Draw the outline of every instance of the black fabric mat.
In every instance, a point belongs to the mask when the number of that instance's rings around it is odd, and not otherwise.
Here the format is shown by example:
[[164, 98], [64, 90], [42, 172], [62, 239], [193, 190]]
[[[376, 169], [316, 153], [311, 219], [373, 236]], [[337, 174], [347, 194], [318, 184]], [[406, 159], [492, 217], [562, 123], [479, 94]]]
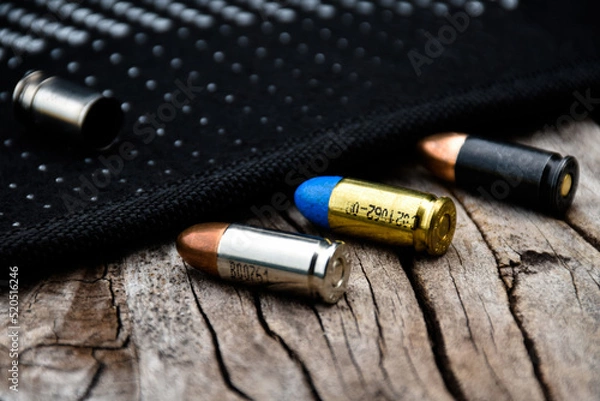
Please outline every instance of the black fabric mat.
[[[548, 121], [568, 122], [571, 105], [579, 101], [577, 118], [592, 111], [600, 97], [599, 30], [595, 17], [599, 8], [594, 2], [538, 1], [413, 1], [229, 0], [144, 1], [90, 0], [71, 2], [58, 0], [0, 2], [0, 264], [30, 265], [35, 269], [46, 269], [51, 261], [88, 260], [173, 236], [180, 230], [196, 222], [259, 215], [289, 206], [294, 188], [306, 177], [326, 172], [347, 173], [383, 160], [410, 157], [415, 139], [440, 130], [465, 130], [483, 133]], [[127, 121], [118, 142], [103, 152], [84, 150], [48, 134], [42, 139], [26, 134], [13, 119], [11, 97], [15, 83], [29, 69], [41, 69], [119, 98]]]

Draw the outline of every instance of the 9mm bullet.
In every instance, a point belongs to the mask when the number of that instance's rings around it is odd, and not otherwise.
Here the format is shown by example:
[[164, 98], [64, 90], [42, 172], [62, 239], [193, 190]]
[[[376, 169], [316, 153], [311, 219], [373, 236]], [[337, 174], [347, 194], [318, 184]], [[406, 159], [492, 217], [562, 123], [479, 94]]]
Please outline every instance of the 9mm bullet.
[[322, 176], [307, 180], [297, 188], [294, 195], [296, 206], [307, 219], [320, 226], [341, 233], [396, 245], [407, 246], [411, 245], [418, 251], [426, 250], [430, 255], [443, 255], [447, 250], [454, 236], [456, 221], [456, 210], [452, 199], [409, 189], [336, 176]]
[[571, 156], [564, 157], [556, 153], [518, 144], [506, 143], [479, 138], [460, 133], [442, 133], [427, 137], [420, 141], [417, 146], [423, 160], [423, 164], [435, 175], [447, 181], [454, 182], [461, 187], [491, 199], [512, 201], [556, 215], [563, 215], [573, 202], [579, 179], [579, 167], [576, 159]]
[[205, 223], [192, 226], [182, 232], [178, 237], [176, 244], [177, 251], [186, 263], [199, 270], [226, 280], [237, 281], [246, 284], [263, 286], [270, 289], [295, 293], [318, 299], [331, 304], [336, 303], [346, 291], [351, 268], [345, 257], [345, 244], [340, 241], [333, 242], [322, 238], [300, 234], [287, 233], [237, 224], [217, 223]]

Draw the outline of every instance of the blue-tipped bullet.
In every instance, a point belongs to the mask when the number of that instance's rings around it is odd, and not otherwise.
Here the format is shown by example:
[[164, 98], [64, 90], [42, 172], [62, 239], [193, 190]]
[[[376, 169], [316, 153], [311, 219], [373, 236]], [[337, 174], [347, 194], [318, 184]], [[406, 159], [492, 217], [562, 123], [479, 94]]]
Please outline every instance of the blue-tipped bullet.
[[297, 207], [306, 218], [315, 224], [342, 233], [367, 238], [396, 245], [413, 245], [417, 251], [425, 250], [432, 255], [440, 255], [445, 253], [450, 244], [454, 234], [456, 222], [456, 210], [452, 199], [403, 188], [390, 186], [336, 176], [323, 176], [307, 180], [297, 188], [294, 198]]
[[330, 229], [328, 218], [329, 210], [329, 201], [334, 188], [343, 178], [339, 176], [323, 176], [311, 179], [301, 184], [295, 192], [294, 199], [297, 207], [306, 218], [315, 224]]

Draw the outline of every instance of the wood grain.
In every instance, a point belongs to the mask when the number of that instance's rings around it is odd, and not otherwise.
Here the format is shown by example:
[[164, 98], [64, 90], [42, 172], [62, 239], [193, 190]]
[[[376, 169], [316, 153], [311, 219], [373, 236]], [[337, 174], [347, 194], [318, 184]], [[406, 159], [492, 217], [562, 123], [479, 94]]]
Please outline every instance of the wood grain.
[[[423, 307], [429, 317], [439, 353], [448, 376], [448, 382], [457, 397], [478, 400], [488, 399], [499, 400], [524, 399], [539, 400], [544, 398], [542, 390], [534, 374], [534, 370], [517, 323], [511, 313], [507, 293], [500, 277], [494, 257], [476, 226], [469, 218], [461, 204], [457, 201], [457, 230], [452, 244], [445, 257], [433, 259], [419, 255], [414, 259], [412, 269], [413, 281], [422, 301]], [[393, 182], [413, 187], [424, 181], [425, 172], [420, 170], [411, 174], [398, 174], [411, 179]], [[421, 187], [425, 190], [443, 195], [452, 196], [449, 192], [434, 184], [428, 184]]]
[[[597, 197], [600, 192], [600, 127], [590, 120], [553, 130], [547, 130], [517, 140], [578, 157], [582, 173], [578, 195], [563, 221], [517, 206], [483, 199], [433, 179], [423, 168], [404, 167], [392, 172], [384, 181], [455, 198], [459, 224], [449, 253], [436, 259], [405, 248], [395, 248], [318, 231], [293, 208], [264, 223], [271, 228], [346, 239], [353, 268], [347, 295], [334, 306], [316, 304], [303, 299], [226, 283], [184, 266], [172, 242], [148, 248], [106, 266], [75, 266], [48, 279], [20, 288], [20, 393], [10, 391], [3, 378], [0, 393], [1, 400], [244, 400], [312, 399], [317, 400], [599, 400], [600, 394], [600, 208]], [[5, 373], [10, 365], [10, 338], [0, 335], [0, 369]], [[7, 289], [1, 289], [0, 308], [6, 317], [8, 312]], [[8, 330], [8, 318], [2, 318], [3, 329]]]

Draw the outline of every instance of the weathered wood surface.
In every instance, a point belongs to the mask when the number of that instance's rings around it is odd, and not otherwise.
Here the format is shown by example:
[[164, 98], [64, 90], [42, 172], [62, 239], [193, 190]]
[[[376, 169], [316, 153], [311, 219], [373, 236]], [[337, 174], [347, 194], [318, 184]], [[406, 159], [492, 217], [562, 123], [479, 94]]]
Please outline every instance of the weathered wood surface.
[[[333, 307], [218, 282], [184, 266], [171, 243], [150, 248], [108, 266], [79, 266], [20, 290], [20, 359], [19, 394], [10, 391], [5, 376], [10, 363], [8, 336], [0, 336], [0, 364], [2, 371], [1, 400], [104, 400], [229, 399], [284, 400], [291, 399], [343, 400], [387, 399], [418, 400], [600, 400], [600, 173], [600, 127], [588, 120], [565, 128], [560, 132], [543, 132], [524, 139], [528, 143], [578, 156], [583, 171], [575, 203], [563, 222], [516, 206], [485, 200], [434, 180], [421, 168], [402, 169], [393, 173], [386, 181], [452, 196], [457, 202], [459, 223], [453, 244], [445, 257], [431, 258], [409, 251], [347, 238], [353, 269], [348, 294]], [[320, 234], [294, 208], [267, 223], [271, 228]], [[3, 327], [8, 327], [8, 300], [5, 288], [0, 297]]]

